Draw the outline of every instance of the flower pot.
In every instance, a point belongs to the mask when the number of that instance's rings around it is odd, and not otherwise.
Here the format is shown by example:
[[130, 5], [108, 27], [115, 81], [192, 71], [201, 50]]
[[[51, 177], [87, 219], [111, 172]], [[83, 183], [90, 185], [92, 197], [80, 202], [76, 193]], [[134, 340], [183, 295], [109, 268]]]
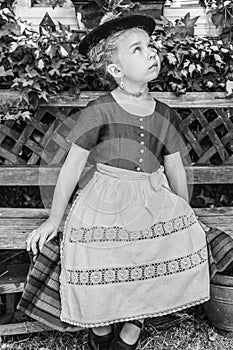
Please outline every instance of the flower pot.
[[204, 304], [204, 308], [206, 312], [207, 317], [211, 325], [223, 330], [228, 331], [233, 331], [233, 277], [217, 274], [214, 279], [210, 285], [210, 300]]

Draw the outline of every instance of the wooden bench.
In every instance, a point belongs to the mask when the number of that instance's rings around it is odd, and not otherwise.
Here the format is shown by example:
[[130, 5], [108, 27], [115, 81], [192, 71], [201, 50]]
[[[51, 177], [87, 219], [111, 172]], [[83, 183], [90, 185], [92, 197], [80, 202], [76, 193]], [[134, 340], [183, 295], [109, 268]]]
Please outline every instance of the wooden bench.
[[[25, 241], [28, 234], [30, 232], [44, 221], [48, 215], [48, 210], [36, 208], [7, 208], [0, 208], [0, 249], [21, 250], [25, 250]], [[58, 166], [42, 167], [31, 165], [10, 166], [5, 165], [0, 167], [0, 186], [39, 186], [54, 186], [60, 169]], [[233, 184], [233, 165], [222, 165], [218, 166], [206, 165], [197, 165], [186, 167], [186, 171], [189, 185], [214, 184]], [[195, 212], [204, 223], [213, 227], [218, 227], [233, 236], [233, 207], [216, 207], [212, 208], [195, 208]], [[26, 274], [27, 270], [24, 266], [16, 275], [13, 273], [3, 273], [0, 279], [0, 296], [5, 295], [7, 303], [6, 310], [7, 314], [13, 314], [15, 306], [14, 303], [14, 294], [23, 291]], [[0, 335], [7, 335], [50, 330], [50, 328], [32, 320], [32, 322], [28, 322], [0, 324]], [[171, 97], [170, 104], [176, 108], [182, 106], [182, 101], [173, 102], [176, 101]], [[82, 101], [82, 106], [86, 104], [90, 98], [85, 97], [85, 102]], [[190, 105], [194, 103], [191, 99]]]

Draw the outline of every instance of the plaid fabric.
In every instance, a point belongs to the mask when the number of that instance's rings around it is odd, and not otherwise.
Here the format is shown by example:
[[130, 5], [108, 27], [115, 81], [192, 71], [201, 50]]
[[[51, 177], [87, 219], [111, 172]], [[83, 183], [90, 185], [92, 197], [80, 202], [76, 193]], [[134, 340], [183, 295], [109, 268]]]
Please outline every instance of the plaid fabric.
[[53, 328], [60, 331], [76, 331], [80, 329], [80, 327], [75, 327], [60, 320], [61, 303], [59, 289], [60, 263], [60, 251], [59, 240], [55, 238], [44, 245], [36, 260], [35, 264], [32, 263], [27, 279], [24, 292], [18, 305], [17, 308], [25, 312], [29, 316], [40, 322], [44, 323]]
[[[59, 331], [76, 331], [80, 329], [79, 327], [75, 327], [60, 320], [61, 303], [59, 291], [60, 261], [60, 250], [59, 241], [57, 238], [46, 243], [37, 258], [35, 264], [32, 264], [26, 283], [24, 292], [18, 306], [18, 309], [22, 310], [29, 316]], [[233, 239], [227, 234], [217, 229], [209, 228], [206, 233], [209, 257], [210, 276], [212, 280], [217, 272], [222, 272], [231, 266], [233, 259]]]
[[210, 272], [210, 279], [213, 280], [216, 273], [218, 272], [222, 272], [231, 267], [233, 260], [233, 239], [229, 235], [222, 231], [216, 228], [212, 228], [206, 232], [207, 245], [208, 249], [209, 268]]

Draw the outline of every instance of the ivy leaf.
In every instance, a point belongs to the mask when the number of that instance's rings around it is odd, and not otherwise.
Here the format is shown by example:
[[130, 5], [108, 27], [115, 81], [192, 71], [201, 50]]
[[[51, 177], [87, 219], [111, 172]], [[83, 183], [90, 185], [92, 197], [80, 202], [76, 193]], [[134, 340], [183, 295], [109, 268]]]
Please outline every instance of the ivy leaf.
[[206, 85], [208, 88], [212, 88], [214, 85], [215, 84], [211, 81], [208, 81], [206, 84]]
[[27, 65], [26, 70], [28, 73], [28, 77], [30, 78], [34, 78], [38, 76], [40, 74], [34, 69], [30, 69], [32, 68], [28, 66]]
[[53, 47], [55, 46], [50, 44], [49, 46], [45, 51], [45, 52], [51, 59], [51, 61], [56, 54], [56, 47]]
[[40, 58], [37, 65], [39, 70], [42, 70], [43, 69], [45, 65], [44, 66], [44, 61], [41, 59]]
[[186, 69], [182, 69], [181, 71], [181, 75], [187, 78], [188, 74], [188, 70]]
[[56, 68], [51, 70], [48, 72], [51, 76], [57, 75], [55, 74], [60, 75], [60, 71]]
[[9, 54], [10, 53], [11, 53], [15, 51], [18, 47], [18, 43], [16, 42], [14, 42], [10, 44]]
[[48, 93], [44, 91], [40, 91], [38, 95], [39, 99], [43, 99], [48, 102]]
[[188, 68], [188, 70], [191, 76], [192, 76], [193, 73], [196, 69], [196, 65], [193, 63], [191, 63]]
[[218, 46], [217, 45], [214, 45], [210, 46], [210, 49], [215, 52], [218, 52], [219, 50]]
[[224, 63], [220, 55], [218, 54], [214, 54], [215, 61], [220, 63]]
[[0, 77], [14, 76], [12, 69], [6, 70], [5, 69], [3, 66], [0, 66]]
[[185, 18], [181, 18], [181, 22], [184, 23], [185, 27], [194, 27], [194, 26], [196, 22], [200, 16], [198, 16], [191, 18], [190, 13], [189, 11], [184, 17]]
[[186, 59], [183, 65], [184, 68], [187, 68], [189, 66], [190, 62], [190, 61]]
[[169, 64], [174, 65], [176, 64], [177, 60], [174, 54], [169, 52], [166, 56], [169, 62]]
[[211, 18], [214, 24], [217, 28], [222, 25], [223, 25], [224, 21], [224, 13], [218, 12], [214, 13], [212, 13]]
[[62, 57], [67, 57], [69, 54], [68, 53], [62, 45], [61, 45], [59, 49], [59, 51]]
[[31, 113], [29, 111], [25, 111], [21, 113], [20, 114], [21, 118], [25, 121], [26, 119], [31, 120]]
[[233, 96], [233, 81], [228, 79], [226, 83], [226, 97], [228, 97], [228, 98]]
[[217, 73], [216, 69], [214, 67], [210, 66], [208, 67], [203, 69], [202, 74], [207, 75], [205, 74], [213, 73], [215, 73], [213, 74]]

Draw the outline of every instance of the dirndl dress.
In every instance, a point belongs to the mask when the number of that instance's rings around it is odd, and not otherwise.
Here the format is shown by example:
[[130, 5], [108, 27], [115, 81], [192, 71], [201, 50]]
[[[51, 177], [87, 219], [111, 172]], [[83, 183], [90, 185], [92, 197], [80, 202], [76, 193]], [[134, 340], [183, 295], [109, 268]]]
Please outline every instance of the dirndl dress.
[[[170, 190], [162, 164], [162, 156], [177, 152], [182, 148], [174, 122], [164, 105], [158, 102], [155, 112], [143, 119], [124, 111], [109, 94], [102, 97], [78, 117], [77, 125], [73, 131], [75, 145], [89, 151], [93, 148], [94, 173], [90, 180], [79, 193], [74, 201], [66, 219], [62, 239], [59, 245], [53, 242], [46, 243], [29, 275], [26, 287], [18, 307], [30, 316], [59, 330], [67, 330], [73, 327], [96, 327], [136, 319], [161, 316], [205, 302], [209, 299], [209, 270], [207, 253], [206, 234], [188, 203]], [[143, 137], [145, 146], [143, 171], [135, 171], [135, 165], [140, 149], [140, 124], [143, 123]], [[59, 248], [61, 261], [58, 258]]]
[[61, 245], [61, 264], [60, 287], [61, 301], [61, 321], [83, 327], [96, 327], [124, 321], [168, 314], [209, 300], [209, 273], [206, 240], [205, 233], [188, 203], [170, 190], [162, 166], [154, 173], [139, 173], [102, 164], [97, 164], [97, 170], [89, 183], [79, 194], [73, 204], [65, 224], [63, 239]]

